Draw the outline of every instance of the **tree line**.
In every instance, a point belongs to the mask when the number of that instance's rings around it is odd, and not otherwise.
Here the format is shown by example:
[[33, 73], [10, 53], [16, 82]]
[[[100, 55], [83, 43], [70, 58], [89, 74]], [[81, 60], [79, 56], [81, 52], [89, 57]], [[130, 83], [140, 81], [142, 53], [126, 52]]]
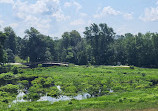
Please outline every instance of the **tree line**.
[[54, 40], [49, 36], [40, 33], [39, 31], [32, 27], [25, 31], [25, 36], [22, 38], [16, 35], [14, 31], [11, 27], [7, 27], [2, 31], [0, 33], [0, 64], [11, 62], [17, 62], [18, 59], [23, 60], [34, 63], [34, 62], [51, 61], [67, 62], [82, 65], [92, 64], [93, 65], [116, 65], [120, 64], [125, 65], [132, 65], [142, 67], [158, 67], [158, 33], [152, 33], [148, 32], [145, 34], [140, 33], [136, 34], [127, 33], [123, 35], [116, 35], [112, 27], [108, 27], [106, 23], [97, 24], [93, 23], [89, 27], [85, 27], [84, 36], [82, 38], [78, 31], [74, 30], [70, 32], [64, 32], [60, 39]]

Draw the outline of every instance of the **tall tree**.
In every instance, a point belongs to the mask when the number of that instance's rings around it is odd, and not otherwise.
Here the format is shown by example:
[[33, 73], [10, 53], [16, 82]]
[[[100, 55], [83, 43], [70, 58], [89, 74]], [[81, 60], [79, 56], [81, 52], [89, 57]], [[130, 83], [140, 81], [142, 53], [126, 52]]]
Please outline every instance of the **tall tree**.
[[[48, 36], [46, 36], [42, 34], [37, 30], [35, 28], [31, 27], [30, 30], [26, 30], [25, 32], [26, 34], [26, 38], [28, 38], [27, 49], [28, 47], [28, 55], [30, 58], [30, 62], [39, 62], [49, 60], [51, 59], [52, 60], [51, 58], [53, 58], [52, 55], [54, 52], [54, 44], [52, 39]], [[50, 57], [48, 59], [48, 56], [52, 56]]]
[[113, 42], [114, 40], [114, 36], [115, 34], [112, 28], [108, 27], [107, 24], [99, 24], [99, 26], [95, 23], [90, 26], [91, 27], [86, 27], [86, 32], [85, 30], [84, 34], [87, 40], [87, 43], [89, 43], [91, 47], [92, 51], [92, 53], [90, 57], [91, 57], [91, 61], [95, 61], [93, 62], [98, 65], [103, 64], [111, 64], [112, 60], [111, 62], [113, 55], [113, 51], [110, 46]]
[[11, 49], [13, 53], [14, 54], [18, 53], [16, 51], [16, 35], [14, 31], [11, 27], [5, 27], [4, 30], [5, 34], [6, 32], [7, 37], [5, 41], [5, 49]]
[[62, 35], [61, 48], [60, 50], [61, 54], [61, 60], [67, 62], [78, 64], [78, 58], [77, 60], [78, 56], [77, 58], [78, 53], [77, 55], [78, 50], [78, 46], [81, 41], [81, 37], [79, 33], [80, 32], [75, 31], [77, 30], [73, 30], [70, 32], [66, 32]]
[[6, 38], [6, 34], [2, 32], [0, 32], [0, 64], [5, 62], [5, 55], [4, 46], [4, 42]]

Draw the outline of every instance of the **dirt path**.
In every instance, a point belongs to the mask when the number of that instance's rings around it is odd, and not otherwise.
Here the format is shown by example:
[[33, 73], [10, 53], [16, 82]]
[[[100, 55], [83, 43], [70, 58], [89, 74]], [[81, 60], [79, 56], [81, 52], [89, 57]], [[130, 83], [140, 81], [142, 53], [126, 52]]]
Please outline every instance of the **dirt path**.
[[111, 66], [114, 67], [131, 67], [129, 66]]
[[8, 63], [6, 64], [15, 65], [22, 65], [22, 63]]
[[[111, 110], [114, 111], [158, 111], [158, 109], [152, 108], [153, 109], [148, 109], [136, 110]], [[102, 109], [85, 109], [81, 110], [72, 110], [75, 111], [108, 111], [110, 110]]]

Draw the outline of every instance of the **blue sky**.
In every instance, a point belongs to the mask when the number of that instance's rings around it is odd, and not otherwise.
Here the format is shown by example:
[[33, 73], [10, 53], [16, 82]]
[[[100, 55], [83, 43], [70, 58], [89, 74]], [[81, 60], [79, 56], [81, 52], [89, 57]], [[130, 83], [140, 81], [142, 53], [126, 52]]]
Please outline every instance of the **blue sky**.
[[112, 27], [117, 34], [123, 34], [128, 32], [135, 34], [139, 32], [145, 33], [149, 31], [152, 32], [158, 32], [158, 0], [0, 0], [0, 22], [1, 30], [7, 26], [11, 26], [15, 31], [17, 35], [23, 37], [25, 30], [31, 28], [29, 27], [34, 27], [38, 30], [43, 34], [48, 35], [54, 37], [56, 36], [60, 38], [63, 33], [67, 31], [76, 30], [80, 32], [83, 37], [82, 31], [83, 32], [86, 26], [90, 26], [90, 24], [95, 23], [99, 24], [100, 23], [106, 23], [110, 27]]

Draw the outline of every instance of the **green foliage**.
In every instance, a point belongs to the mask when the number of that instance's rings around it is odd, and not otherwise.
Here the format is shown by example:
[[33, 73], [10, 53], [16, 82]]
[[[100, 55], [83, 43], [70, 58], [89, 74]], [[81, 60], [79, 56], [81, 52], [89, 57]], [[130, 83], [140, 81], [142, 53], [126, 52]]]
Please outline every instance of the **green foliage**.
[[6, 38], [6, 34], [2, 32], [0, 32], [0, 66], [1, 64], [1, 63], [5, 63], [6, 62], [5, 59], [6, 55], [4, 49], [4, 42]]
[[15, 63], [26, 63], [27, 61], [22, 59], [18, 56], [15, 56]]
[[[8, 109], [8, 104], [15, 99], [18, 89], [27, 89], [27, 94], [24, 99], [31, 99], [34, 101], [38, 100], [43, 95], [48, 94], [48, 96], [57, 97], [61, 95], [75, 96], [84, 93], [90, 93], [94, 98], [80, 101], [74, 100], [62, 102], [59, 102], [51, 104], [47, 102], [33, 102], [14, 104], [9, 110], [31, 110], [39, 111], [42, 110], [65, 110], [70, 111], [75, 109], [80, 110], [88, 108], [92, 108], [110, 110], [130, 110], [150, 108], [157, 108], [157, 100], [158, 96], [157, 92], [158, 88], [158, 82], [157, 69], [139, 68], [134, 66], [145, 67], [158, 67], [158, 33], [148, 33], [145, 34], [139, 33], [135, 35], [128, 33], [116, 37], [113, 29], [107, 26], [107, 24], [101, 24], [97, 25], [95, 23], [85, 29], [84, 36], [86, 38], [81, 38], [80, 34], [75, 30], [69, 32], [65, 32], [60, 40], [54, 40], [50, 37], [42, 34], [39, 31], [32, 27], [28, 30], [26, 30], [26, 34], [24, 38], [17, 37], [15, 33], [11, 27], [5, 27], [4, 32], [0, 32], [0, 98], [0, 109], [4, 110]], [[69, 62], [69, 67], [56, 67], [43, 68], [40, 63], [38, 68], [30, 69], [21, 69], [22, 65], [18, 66], [6, 65], [3, 63], [10, 62], [21, 62], [19, 63], [30, 62], [32, 63], [37, 62], [52, 62], [50, 61]], [[92, 66], [93, 65], [127, 65], [131, 67], [126, 67]], [[62, 87], [60, 92], [57, 88], [59, 84]], [[87, 66], [78, 66], [74, 64], [83, 65], [89, 65]], [[111, 92], [112, 89], [115, 92]]]
[[29, 81], [27, 80], [24, 80], [16, 82], [19, 84], [20, 89], [28, 89], [29, 85]]
[[123, 35], [115, 35], [114, 30], [105, 23], [97, 24], [93, 23], [88, 27], [85, 28], [84, 34], [84, 38], [82, 38], [78, 31], [74, 30], [70, 32], [64, 32], [61, 39], [55, 40], [48, 36], [41, 34], [39, 31], [32, 27], [25, 31], [25, 37], [23, 38], [17, 37], [14, 31], [11, 27], [5, 27], [4, 32], [0, 32], [0, 60], [1, 64], [8, 62], [18, 62], [22, 63], [31, 62], [49, 62], [54, 61], [63, 62], [67, 62], [80, 65], [85, 65], [89, 64], [96, 65], [124, 65], [144, 67], [158, 67], [158, 34], [149, 32], [145, 34], [139, 33], [134, 35], [130, 33], [127, 33]]
[[112, 64], [113, 60], [113, 48], [110, 47], [110, 46], [114, 41], [114, 34], [116, 33], [114, 33], [112, 28], [108, 27], [107, 24], [100, 24], [98, 25], [94, 23], [93, 25], [92, 23], [90, 27], [86, 27], [86, 31], [84, 32], [87, 42], [88, 43], [89, 43], [91, 48], [91, 52], [86, 54], [91, 58], [89, 58], [92, 64], [93, 63], [97, 65], [101, 65], [104, 64], [109, 65], [107, 64]]
[[13, 74], [18, 74], [18, 68], [15, 66], [13, 66], [11, 70], [12, 70]]
[[130, 66], [130, 69], [134, 69], [134, 66]]
[[42, 64], [38, 64], [38, 67], [42, 67]]
[[0, 91], [2, 91], [12, 93], [17, 93], [18, 87], [17, 85], [7, 84], [7, 85], [0, 87]]
[[47, 89], [46, 90], [48, 94], [48, 96], [55, 97], [59, 96], [60, 94], [59, 90], [55, 87], [50, 87]]
[[11, 49], [7, 49], [6, 51], [7, 55], [7, 62], [10, 63], [14, 63], [15, 62], [14, 59], [14, 55], [12, 50]]
[[46, 36], [42, 34], [39, 33], [41, 32], [37, 32], [39, 31], [34, 28], [32, 27], [31, 26], [30, 30], [26, 30], [25, 33], [26, 33], [26, 37], [28, 38], [26, 45], [25, 52], [23, 52], [28, 54], [26, 55], [30, 58], [30, 62], [36, 62], [47, 61], [51, 61], [53, 59], [54, 49], [54, 44], [52, 39], [48, 36]]
[[[158, 86], [157, 69], [139, 68], [135, 67], [134, 70], [127, 67], [121, 67], [99, 66], [76, 66], [72, 65], [71, 67], [49, 67], [43, 68], [43, 67], [31, 69], [23, 69], [23, 73], [19, 73], [15, 75], [11, 73], [6, 73], [0, 74], [0, 80], [1, 84], [0, 91], [0, 96], [3, 98], [0, 98], [0, 109], [5, 110], [12, 101], [15, 100], [18, 89], [27, 89], [28, 94], [23, 98], [27, 100], [31, 99], [32, 102], [13, 104], [9, 110], [16, 108], [19, 108], [16, 110], [21, 110], [32, 109], [36, 111], [43, 110], [54, 110], [52, 111], [61, 110], [66, 110], [71, 111], [73, 110], [90, 108], [110, 110], [127, 110], [138, 109], [153, 108], [157, 108], [157, 100], [158, 96], [157, 92]], [[84, 100], [78, 101], [79, 100], [74, 100], [61, 102], [57, 102], [52, 104], [48, 102], [36, 102], [40, 97], [46, 94], [53, 97], [57, 97], [61, 95], [76, 96], [84, 93], [88, 93], [95, 97]], [[61, 85], [61, 91], [58, 90], [56, 86]], [[142, 76], [143, 73], [146, 76]], [[111, 89], [114, 92], [110, 92]]]

